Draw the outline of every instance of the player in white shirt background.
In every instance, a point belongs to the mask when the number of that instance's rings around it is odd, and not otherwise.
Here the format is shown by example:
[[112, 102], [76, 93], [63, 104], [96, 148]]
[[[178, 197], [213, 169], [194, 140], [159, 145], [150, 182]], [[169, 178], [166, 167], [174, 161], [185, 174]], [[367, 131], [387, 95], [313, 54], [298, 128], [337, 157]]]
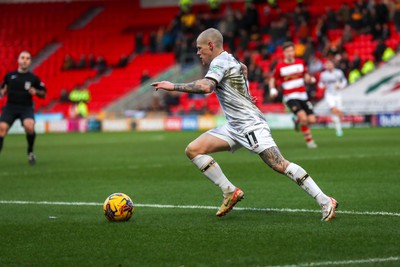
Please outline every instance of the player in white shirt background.
[[225, 175], [219, 165], [209, 154], [222, 151], [234, 151], [242, 147], [260, 156], [262, 160], [274, 170], [285, 175], [295, 182], [320, 205], [322, 213], [322, 221], [328, 221], [334, 219], [338, 201], [324, 194], [318, 186], [305, 170], [297, 164], [289, 162], [283, 157], [273, 139], [264, 115], [254, 104], [249, 91], [244, 73], [247, 69], [245, 65], [239, 62], [230, 54], [223, 50], [223, 36], [218, 30], [211, 28], [202, 32], [197, 39], [197, 54], [205, 65], [209, 65], [209, 70], [203, 79], [187, 83], [174, 83], [167, 81], [156, 82], [152, 84], [156, 90], [160, 89], [171, 91], [205, 94], [214, 92], [217, 96], [227, 120], [226, 125], [209, 130], [198, 137], [188, 145], [185, 152], [187, 156], [204, 175], [221, 189], [224, 197], [223, 203], [216, 214], [218, 216], [225, 216], [244, 196], [244, 192], [232, 184]]
[[347, 80], [342, 70], [335, 68], [333, 62], [329, 59], [325, 64], [325, 70], [321, 73], [319, 81], [319, 87], [325, 88], [324, 98], [329, 106], [332, 116], [332, 120], [334, 123], [337, 136], [343, 136], [343, 132], [341, 124], [341, 117], [343, 116], [342, 107], [342, 103], [341, 90], [347, 86]]

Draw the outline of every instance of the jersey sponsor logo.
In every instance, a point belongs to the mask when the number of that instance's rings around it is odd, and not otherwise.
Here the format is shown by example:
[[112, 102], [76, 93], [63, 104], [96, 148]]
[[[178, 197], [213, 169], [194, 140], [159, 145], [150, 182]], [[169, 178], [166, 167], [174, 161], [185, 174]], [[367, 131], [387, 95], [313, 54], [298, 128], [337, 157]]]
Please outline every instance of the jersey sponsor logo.
[[11, 79], [16, 79], [17, 77], [17, 75], [11, 75]]
[[223, 67], [216, 65], [214, 65], [210, 67], [210, 70], [215, 72], [223, 69], [221, 68]]
[[31, 88], [31, 82], [30, 81], [26, 81], [24, 87], [27, 91], [28, 90]]
[[280, 68], [280, 74], [282, 77], [291, 75], [296, 74], [303, 73], [304, 71], [304, 66], [305, 65], [297, 63], [299, 64], [295, 64], [288, 66], [287, 66]]

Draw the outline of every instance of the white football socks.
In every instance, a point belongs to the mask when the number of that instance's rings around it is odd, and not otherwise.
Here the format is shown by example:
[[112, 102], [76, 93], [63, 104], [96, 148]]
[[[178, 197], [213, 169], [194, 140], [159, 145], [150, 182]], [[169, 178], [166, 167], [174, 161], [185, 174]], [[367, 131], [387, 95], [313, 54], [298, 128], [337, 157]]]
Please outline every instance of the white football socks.
[[336, 115], [332, 115], [332, 121], [334, 122], [336, 133], [340, 135], [341, 133], [342, 135], [342, 129], [340, 117]]
[[303, 168], [296, 164], [292, 163], [290, 163], [286, 169], [285, 171], [285, 175], [295, 182], [305, 191], [312, 197], [316, 200], [319, 205], [324, 204], [325, 204], [330, 201], [329, 197], [325, 195], [322, 191], [309, 175], [307, 173]]
[[226, 194], [234, 191], [236, 188], [227, 178], [222, 171], [219, 165], [218, 164], [211, 156], [207, 155], [197, 155], [196, 157], [192, 159], [192, 161], [200, 170], [206, 177], [220, 187], [223, 193]]

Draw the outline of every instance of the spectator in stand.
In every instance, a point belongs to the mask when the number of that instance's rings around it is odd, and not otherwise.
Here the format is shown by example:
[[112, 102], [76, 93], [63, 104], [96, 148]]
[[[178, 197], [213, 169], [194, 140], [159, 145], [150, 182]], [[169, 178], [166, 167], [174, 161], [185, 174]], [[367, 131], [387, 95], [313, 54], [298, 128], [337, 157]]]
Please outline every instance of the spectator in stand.
[[181, 93], [175, 91], [171, 91], [173, 92], [166, 93], [164, 97], [164, 101], [168, 114], [171, 115], [173, 114], [172, 109], [172, 107], [175, 107], [179, 105], [180, 103], [180, 97]]
[[117, 63], [115, 67], [118, 68], [123, 68], [127, 66], [128, 62], [128, 57], [126, 55], [122, 55], [120, 58], [119, 62]]
[[353, 34], [351, 26], [348, 24], [347, 23], [344, 27], [344, 29], [342, 35], [342, 44], [345, 44], [352, 41], [353, 39]]
[[250, 40], [249, 36], [248, 31], [244, 30], [246, 29], [241, 29], [240, 32], [240, 43], [239, 45], [240, 49], [244, 51], [248, 49], [248, 45]]
[[167, 52], [171, 52], [173, 51], [174, 41], [175, 41], [171, 30], [169, 27], [164, 33], [162, 40], [162, 47], [163, 47], [162, 51]]
[[165, 29], [163, 26], [161, 27], [157, 30], [156, 37], [156, 51], [159, 52], [163, 51], [163, 41], [165, 30]]
[[317, 73], [321, 72], [323, 68], [323, 64], [321, 60], [317, 57], [314, 55], [312, 55], [308, 64], [308, 70], [311, 75], [315, 75]]
[[377, 23], [381, 25], [387, 23], [388, 21], [389, 15], [389, 11], [387, 5], [381, 0], [377, 0], [375, 3], [374, 7], [376, 15], [377, 21]]
[[236, 21], [232, 12], [229, 12], [226, 16], [222, 18], [218, 27], [222, 34], [223, 34], [224, 40], [228, 47], [230, 51], [234, 52], [235, 48], [235, 33], [237, 29]]
[[76, 64], [74, 60], [71, 55], [67, 54], [65, 57], [64, 62], [62, 66], [62, 70], [71, 70], [76, 68]]
[[351, 24], [352, 28], [358, 32], [362, 32], [361, 31], [364, 25], [363, 24], [363, 14], [360, 9], [356, 7], [353, 11], [351, 15]]
[[85, 69], [87, 65], [86, 58], [87, 57], [83, 54], [81, 54], [81, 56], [76, 66], [77, 69]]
[[375, 70], [375, 63], [370, 59], [369, 59], [365, 62], [364, 63], [361, 69], [361, 71], [362, 75], [366, 75], [370, 73], [374, 70]]
[[60, 96], [59, 101], [63, 103], [69, 102], [69, 93], [67, 89], [65, 88], [63, 88], [60, 93]]
[[287, 36], [288, 30], [289, 28], [287, 19], [284, 17], [282, 17], [276, 22], [271, 23], [270, 33], [272, 41], [272, 44], [276, 47], [281, 45], [288, 40]]
[[103, 56], [98, 56], [96, 63], [95, 69], [97, 70], [97, 74], [99, 75], [103, 75], [107, 70], [108, 66], [107, 67], [107, 62], [105, 60]]
[[394, 13], [393, 20], [396, 30], [396, 32], [400, 32], [400, 0], [396, 0], [395, 9]]
[[317, 19], [317, 21], [315, 29], [316, 34], [318, 43], [321, 44], [322, 44], [325, 37], [327, 37], [327, 32], [328, 30], [326, 22], [326, 16], [324, 15]]
[[151, 103], [150, 104], [147, 109], [150, 112], [156, 112], [165, 111], [165, 107], [159, 95], [160, 94], [153, 94]]
[[392, 58], [396, 55], [395, 51], [390, 47], [387, 47], [384, 52], [382, 56], [382, 60], [385, 62], [389, 61]]
[[295, 30], [297, 31], [301, 24], [302, 20], [306, 20], [303, 16], [301, 8], [299, 5], [297, 5], [294, 10], [294, 12], [293, 17]]
[[316, 53], [315, 49], [315, 45], [312, 37], [310, 35], [307, 39], [305, 46], [305, 49], [303, 57], [302, 57], [304, 61], [308, 63], [309, 62], [311, 57]]
[[383, 40], [381, 39], [379, 39], [376, 47], [373, 54], [374, 56], [375, 61], [378, 65], [382, 60], [382, 57], [384, 52], [387, 47]]
[[186, 12], [190, 10], [192, 6], [192, 0], [179, 0], [179, 5], [180, 9], [182, 12]]
[[373, 28], [371, 33], [372, 33], [374, 40], [381, 40], [382, 38], [382, 25], [380, 24], [375, 24]]
[[188, 33], [194, 30], [194, 29], [196, 22], [196, 17], [194, 13], [189, 10], [190, 11], [182, 12], [180, 20], [181, 24], [181, 29], [183, 33]]
[[336, 41], [328, 43], [326, 47], [324, 48], [323, 55], [327, 57], [333, 57], [337, 55], [338, 54], [340, 54], [342, 49], [341, 46], [340, 42]]
[[73, 118], [86, 118], [89, 112], [87, 104], [90, 100], [91, 97], [88, 89], [82, 86], [78, 86], [70, 92], [69, 97], [69, 98], [72, 103], [71, 109], [70, 109], [72, 114], [71, 114]]
[[349, 24], [351, 16], [351, 12], [350, 8], [348, 4], [344, 3], [344, 5], [343, 3], [337, 13], [337, 15], [339, 22], [343, 25]]
[[301, 42], [297, 42], [299, 43], [296, 43], [294, 47], [295, 49], [295, 56], [301, 58], [303, 58], [305, 52], [306, 46]]
[[244, 24], [243, 23], [243, 16], [242, 12], [238, 10], [234, 10], [233, 13], [234, 18], [236, 27], [235, 35], [237, 36], [238, 32], [239, 32], [241, 28], [242, 29]]
[[294, 25], [296, 30], [300, 27], [302, 20], [306, 21], [307, 25], [309, 23], [310, 19], [310, 15], [307, 9], [304, 5], [298, 3], [295, 8], [293, 14]]
[[249, 2], [246, 3], [245, 12], [243, 18], [243, 28], [246, 29], [252, 29], [254, 25], [258, 30], [259, 28], [259, 17], [258, 12], [255, 5], [253, 3]]
[[362, 77], [362, 75], [358, 68], [357, 68], [353, 65], [350, 72], [349, 73], [348, 78], [349, 84], [353, 84], [354, 83]]
[[360, 69], [361, 65], [361, 59], [357, 51], [356, 51], [354, 56], [353, 61], [351, 65], [352, 67], [352, 69]]
[[375, 29], [375, 25], [377, 24], [377, 20], [375, 10], [373, 9], [364, 9], [363, 12], [362, 20], [363, 28], [361, 32], [359, 33], [366, 34], [372, 34], [373, 36]]
[[254, 63], [256, 62], [251, 62], [251, 63], [248, 68], [248, 81], [253, 82], [259, 82], [263, 81], [263, 72], [261, 68], [256, 64]]
[[156, 53], [157, 51], [157, 36], [156, 32], [152, 31], [150, 34], [149, 43], [149, 48], [151, 53]]
[[141, 84], [143, 84], [149, 80], [151, 79], [149, 78], [151, 78], [147, 69], [143, 70], [141, 77]]
[[250, 66], [252, 62], [252, 58], [249, 50], [246, 49], [243, 54], [243, 62], [246, 66]]
[[218, 13], [220, 10], [221, 0], [207, 0], [207, 2], [211, 10], [211, 13], [214, 14], [218, 14]]
[[310, 30], [308, 25], [305, 19], [301, 19], [299, 28], [298, 29], [297, 34], [300, 40], [300, 42], [305, 43], [310, 34]]
[[336, 67], [343, 71], [343, 74], [344, 72], [347, 76], [350, 71], [350, 62], [348, 57], [348, 53], [345, 51], [339, 56], [341, 57], [335, 58]]
[[88, 60], [89, 66], [92, 70], [93, 69], [96, 67], [96, 61], [95, 57], [93, 53], [89, 54]]
[[326, 9], [327, 19], [327, 25], [328, 29], [336, 29], [338, 27], [337, 16], [335, 12], [328, 6]]
[[391, 34], [390, 29], [388, 25], [388, 23], [384, 23], [382, 26], [382, 30], [381, 37], [383, 40], [388, 40], [390, 38]]
[[270, 59], [270, 54], [267, 48], [268, 44], [269, 44], [268, 41], [265, 41], [261, 46], [259, 49], [261, 57], [262, 60], [266, 60]]
[[255, 42], [260, 43], [261, 36], [260, 33], [259, 28], [256, 26], [254, 24], [250, 30], [250, 36], [249, 36], [251, 41]]
[[141, 32], [137, 32], [135, 36], [135, 51], [137, 54], [141, 54], [142, 53], [144, 49], [143, 42], [143, 34]]

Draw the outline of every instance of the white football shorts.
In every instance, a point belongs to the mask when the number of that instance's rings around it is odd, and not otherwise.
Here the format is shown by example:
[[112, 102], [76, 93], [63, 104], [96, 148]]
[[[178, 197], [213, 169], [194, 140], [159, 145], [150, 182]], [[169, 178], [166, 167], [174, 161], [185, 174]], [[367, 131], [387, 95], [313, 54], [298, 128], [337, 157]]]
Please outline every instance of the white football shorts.
[[325, 94], [325, 99], [328, 104], [329, 108], [337, 107], [340, 111], [342, 108], [342, 100], [341, 95], [339, 95]]
[[227, 125], [224, 125], [207, 131], [207, 133], [212, 135], [225, 141], [230, 145], [232, 153], [239, 149], [243, 147], [252, 152], [258, 154], [271, 147], [277, 146], [273, 139], [269, 128], [262, 126], [245, 134], [240, 134], [238, 133]]

